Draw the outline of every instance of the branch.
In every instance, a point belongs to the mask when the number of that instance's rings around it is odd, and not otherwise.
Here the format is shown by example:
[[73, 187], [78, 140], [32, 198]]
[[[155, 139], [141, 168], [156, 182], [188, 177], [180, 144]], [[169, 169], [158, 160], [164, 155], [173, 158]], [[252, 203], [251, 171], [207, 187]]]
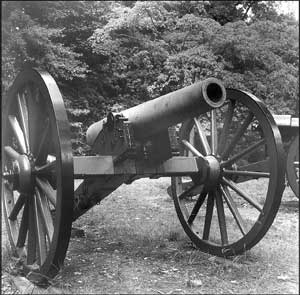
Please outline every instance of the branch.
[[248, 6], [243, 16], [242, 15], [242, 20], [246, 20], [244, 19], [246, 18], [250, 8], [251, 8], [251, 7], [253, 3], [251, 1], [248, 5]]
[[181, 46], [180, 51], [182, 51], [188, 36], [190, 35], [190, 31], [189, 30], [183, 40], [183, 42]]
[[125, 34], [121, 33], [115, 33], [114, 32], [115, 36], [120, 37], [125, 37], [137, 40], [137, 41], [141, 41], [141, 39]]
[[147, 13], [150, 18], [152, 24], [154, 28], [156, 33], [160, 36], [160, 34], [158, 30], [156, 25], [155, 24], [153, 19], [152, 16], [151, 12], [147, 9], [146, 10]]
[[155, 24], [153, 19], [152, 16], [151, 12], [147, 9], [145, 9], [150, 19], [156, 33], [158, 37], [166, 42], [166, 45], [167, 43], [172, 53], [176, 53], [176, 50], [174, 50], [172, 45], [163, 38], [161, 34], [158, 30], [156, 25]]

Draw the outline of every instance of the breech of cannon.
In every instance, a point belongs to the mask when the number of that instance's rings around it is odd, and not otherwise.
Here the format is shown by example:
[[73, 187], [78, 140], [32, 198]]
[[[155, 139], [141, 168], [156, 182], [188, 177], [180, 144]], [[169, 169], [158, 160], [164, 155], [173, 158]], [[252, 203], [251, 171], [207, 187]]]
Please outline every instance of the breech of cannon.
[[[224, 102], [226, 98], [226, 93], [225, 88], [220, 81], [214, 78], [209, 78], [205, 80], [146, 102], [121, 112], [121, 113], [128, 121], [132, 127], [135, 140], [142, 141], [154, 135], [171, 126], [181, 122], [196, 115], [207, 112], [209, 109], [220, 107]], [[94, 146], [97, 141], [98, 136], [107, 122], [107, 118], [106, 118], [91, 125], [87, 131], [87, 142], [90, 146]]]

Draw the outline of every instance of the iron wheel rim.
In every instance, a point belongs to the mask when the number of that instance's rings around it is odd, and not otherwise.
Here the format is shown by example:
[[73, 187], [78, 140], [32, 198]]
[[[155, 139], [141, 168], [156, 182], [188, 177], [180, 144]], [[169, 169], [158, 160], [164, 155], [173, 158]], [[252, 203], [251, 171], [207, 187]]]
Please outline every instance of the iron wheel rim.
[[[262, 130], [266, 137], [266, 144], [269, 150], [269, 154], [271, 158], [269, 162], [270, 166], [269, 171], [270, 175], [266, 198], [262, 210], [253, 226], [238, 240], [228, 244], [220, 245], [213, 243], [208, 240], [201, 238], [199, 233], [195, 232], [193, 225], [188, 222], [190, 215], [193, 211], [187, 210], [187, 201], [179, 198], [177, 191], [179, 191], [178, 181], [178, 177], [172, 177], [172, 185], [171, 185], [174, 203], [178, 217], [186, 233], [195, 245], [202, 251], [215, 255], [225, 257], [240, 254], [251, 248], [261, 240], [272, 224], [280, 205], [282, 193], [284, 188], [284, 172], [281, 171], [284, 164], [284, 154], [282, 146], [280, 134], [272, 116], [261, 101], [254, 96], [246, 92], [233, 89], [227, 89], [227, 101], [242, 102], [255, 113], [255, 119], [259, 121]], [[229, 210], [228, 202], [224, 202], [224, 190], [219, 189], [220, 185], [228, 187], [221, 179], [217, 185], [222, 202], [218, 201], [218, 207], [221, 208], [225, 204]], [[180, 132], [180, 137], [184, 138], [184, 134], [193, 122], [190, 120], [182, 125]], [[198, 192], [199, 196], [197, 200], [202, 199], [208, 199], [208, 190], [205, 197], [202, 187], [202, 191]], [[216, 195], [214, 198], [213, 208], [217, 207], [216, 202]], [[204, 201], [200, 200], [201, 204], [197, 214], [198, 214]], [[219, 219], [219, 209], [211, 209], [217, 211]], [[203, 191], [203, 197], [200, 196]], [[194, 185], [196, 181], [192, 181]]]
[[[7, 119], [15, 115], [25, 138], [26, 134], [18, 106], [20, 100], [25, 116], [27, 107], [27, 139], [30, 151], [17, 150], [30, 162], [30, 187], [26, 193], [19, 191], [20, 195], [32, 196], [27, 198], [24, 204], [17, 217], [13, 220], [9, 219], [13, 207], [9, 206], [10, 201], [14, 205], [15, 198], [14, 193], [19, 190], [11, 186], [13, 181], [2, 178], [2, 190], [4, 215], [12, 248], [17, 257], [22, 258], [25, 272], [38, 273], [37, 280], [54, 277], [58, 272], [63, 264], [69, 242], [72, 222], [73, 204], [73, 161], [70, 137], [70, 129], [62, 97], [54, 80], [49, 73], [34, 69], [26, 69], [18, 75], [9, 91], [5, 107], [2, 138], [4, 149], [8, 146], [12, 147], [12, 143], [9, 138], [14, 133]], [[50, 204], [48, 197], [38, 184], [38, 178], [46, 183], [46, 188], [51, 189], [52, 196], [55, 196], [55, 206]], [[13, 159], [3, 150], [2, 172], [5, 172]], [[44, 137], [43, 131], [40, 127], [32, 128], [40, 121], [45, 129], [45, 138], [42, 144], [38, 145], [38, 136]], [[47, 164], [50, 152], [46, 155], [45, 150], [54, 152], [55, 161]], [[24, 226], [25, 238], [20, 238], [21, 234], [20, 223], [24, 215]], [[38, 167], [49, 165], [51, 179], [45, 170], [36, 171]], [[36, 237], [29, 240], [29, 231]], [[34, 213], [31, 219], [29, 213], [25, 216], [25, 211]], [[26, 260], [20, 256], [26, 254]], [[54, 187], [50, 182], [55, 181]], [[19, 176], [19, 183], [23, 177]], [[37, 110], [42, 112], [38, 114]], [[47, 119], [43, 118], [45, 114]]]

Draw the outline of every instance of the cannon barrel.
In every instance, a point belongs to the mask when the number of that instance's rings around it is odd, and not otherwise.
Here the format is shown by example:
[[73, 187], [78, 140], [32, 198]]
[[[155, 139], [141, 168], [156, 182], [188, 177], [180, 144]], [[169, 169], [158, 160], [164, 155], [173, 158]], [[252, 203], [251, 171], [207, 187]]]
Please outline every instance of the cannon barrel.
[[[217, 78], [209, 78], [201, 82], [196, 83], [186, 87], [133, 107], [121, 112], [121, 113], [132, 125], [134, 132], [134, 139], [142, 141], [155, 134], [158, 133], [167, 128], [199, 114], [206, 112], [210, 109], [220, 107], [224, 102], [226, 98], [226, 90], [222, 83]], [[91, 125], [87, 131], [87, 143], [91, 146], [93, 145], [98, 135], [101, 131], [107, 119], [105, 118]]]

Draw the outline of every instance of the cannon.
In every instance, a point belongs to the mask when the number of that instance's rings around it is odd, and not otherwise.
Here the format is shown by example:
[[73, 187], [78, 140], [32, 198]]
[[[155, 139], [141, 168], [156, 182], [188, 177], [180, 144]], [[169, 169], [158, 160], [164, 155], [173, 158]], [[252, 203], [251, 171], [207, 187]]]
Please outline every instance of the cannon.
[[285, 146], [286, 154], [286, 176], [288, 183], [296, 196], [299, 198], [299, 117], [293, 117], [290, 115], [273, 115], [273, 116], [282, 136], [282, 140]]
[[[199, 250], [218, 256], [227, 257], [240, 254], [256, 245], [270, 228], [279, 208], [284, 187], [284, 154], [280, 133], [273, 117], [262, 102], [252, 94], [237, 89], [225, 88], [219, 80], [210, 78], [118, 113], [108, 113], [107, 117], [91, 125], [87, 131], [87, 141], [91, 148], [90, 156], [73, 156], [70, 137], [70, 128], [61, 93], [52, 76], [46, 72], [35, 68], [25, 68], [16, 78], [9, 90], [3, 107], [2, 130], [2, 209], [12, 250], [21, 262], [28, 277], [34, 277], [36, 281], [54, 277], [62, 267], [68, 246], [73, 222], [123, 184], [129, 184], [142, 177], [152, 178], [171, 177], [171, 185], [176, 213], [186, 234]], [[74, 192], [74, 179], [84, 180]], [[256, 132], [252, 127], [253, 123], [261, 125], [261, 132]], [[180, 131], [178, 137], [174, 128], [180, 125]], [[248, 161], [251, 155], [257, 155], [254, 160]]]

